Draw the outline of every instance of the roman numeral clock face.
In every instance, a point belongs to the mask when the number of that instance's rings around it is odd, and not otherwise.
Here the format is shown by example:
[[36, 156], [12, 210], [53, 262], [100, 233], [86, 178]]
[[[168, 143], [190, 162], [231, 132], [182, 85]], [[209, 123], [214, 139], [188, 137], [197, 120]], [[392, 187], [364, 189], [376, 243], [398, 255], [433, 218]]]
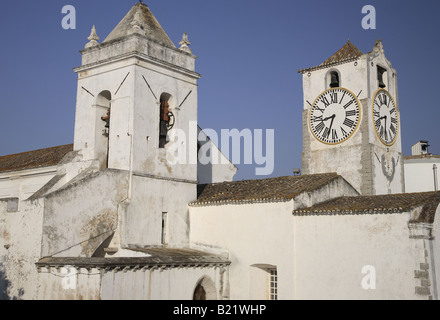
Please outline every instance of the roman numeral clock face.
[[390, 146], [395, 143], [398, 134], [399, 124], [397, 112], [395, 103], [392, 97], [387, 91], [383, 89], [379, 89], [376, 93], [374, 97], [373, 104], [373, 118], [375, 130], [379, 138], [384, 145]]
[[323, 92], [315, 101], [310, 109], [309, 116], [309, 126], [312, 133], [316, 139], [326, 144], [336, 144], [344, 142], [354, 134], [360, 122], [360, 103], [354, 94], [348, 90], [343, 88], [332, 88]]

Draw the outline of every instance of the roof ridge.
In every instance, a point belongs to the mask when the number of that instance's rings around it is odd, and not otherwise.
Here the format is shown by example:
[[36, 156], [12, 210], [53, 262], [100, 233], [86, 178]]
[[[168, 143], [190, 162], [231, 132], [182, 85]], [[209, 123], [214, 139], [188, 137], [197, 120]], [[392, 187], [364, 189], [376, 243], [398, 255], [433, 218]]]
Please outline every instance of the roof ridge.
[[273, 202], [288, 201], [292, 199], [302, 192], [312, 192], [337, 179], [342, 178], [336, 173], [323, 173], [298, 176], [285, 176], [250, 180], [232, 181], [210, 184], [198, 185], [198, 195], [197, 200], [191, 203], [190, 206], [194, 206], [211, 204], [246, 203]]

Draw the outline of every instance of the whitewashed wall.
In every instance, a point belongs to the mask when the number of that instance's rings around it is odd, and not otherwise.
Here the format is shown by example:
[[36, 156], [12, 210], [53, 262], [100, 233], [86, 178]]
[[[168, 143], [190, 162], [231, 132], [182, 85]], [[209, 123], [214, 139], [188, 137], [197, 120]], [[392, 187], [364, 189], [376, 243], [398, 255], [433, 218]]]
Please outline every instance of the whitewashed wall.
[[65, 277], [71, 269], [70, 265], [62, 268], [50, 268], [44, 267], [40, 268], [40, 282], [38, 295], [39, 299], [72, 300], [192, 300], [195, 288], [202, 279], [208, 279], [212, 284], [208, 293], [208, 298], [220, 300], [227, 298], [227, 279], [228, 275], [227, 268], [220, 267], [198, 268], [166, 268], [162, 270], [156, 268], [140, 270], [116, 271], [93, 268], [88, 269], [80, 268], [70, 271], [70, 280]]
[[415, 192], [420, 192], [435, 191], [434, 177], [434, 173], [433, 166], [436, 165], [437, 167], [437, 189], [435, 190], [440, 190], [440, 158], [434, 158], [430, 159], [415, 159], [405, 160], [404, 168], [405, 176], [405, 186], [406, 192], [410, 193]]
[[54, 177], [57, 172], [57, 167], [55, 166], [48, 167], [3, 173], [0, 174], [0, 198], [18, 198], [21, 200], [26, 200], [43, 186], [51, 179]]
[[[423, 298], [416, 296], [414, 274], [415, 270], [421, 268], [417, 264], [419, 254], [424, 252], [424, 248], [417, 248], [417, 239], [410, 239], [408, 224], [410, 213], [382, 215], [378, 214], [321, 216], [294, 217], [294, 247], [292, 253], [295, 257], [294, 280], [295, 299], [414, 299]], [[363, 278], [371, 273], [361, 273], [365, 265], [374, 267], [376, 274], [376, 290], [365, 290], [362, 285]]]

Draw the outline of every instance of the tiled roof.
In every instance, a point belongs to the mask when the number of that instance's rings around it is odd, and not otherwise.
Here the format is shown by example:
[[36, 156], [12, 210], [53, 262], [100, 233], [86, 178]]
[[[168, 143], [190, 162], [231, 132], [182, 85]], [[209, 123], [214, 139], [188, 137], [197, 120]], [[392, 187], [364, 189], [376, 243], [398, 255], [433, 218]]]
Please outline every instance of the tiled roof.
[[305, 72], [323, 68], [326, 68], [330, 66], [339, 64], [355, 60], [362, 56], [364, 53], [362, 52], [348, 40], [346, 44], [329, 58], [322, 63], [321, 65], [305, 69], [298, 70], [299, 73], [305, 73]]
[[298, 176], [289, 176], [256, 180], [248, 180], [229, 182], [218, 183], [198, 186], [198, 199], [189, 205], [197, 206], [233, 203], [266, 202], [287, 201], [293, 198], [297, 195], [303, 192], [310, 192], [316, 190], [332, 181], [341, 177], [335, 173], [327, 173], [325, 174], [318, 174]]
[[358, 58], [363, 55], [363, 52], [362, 52], [348, 40], [348, 42], [339, 50], [335, 53], [329, 58], [320, 65], [324, 66], [329, 65], [349, 60]]
[[69, 144], [71, 145], [66, 145], [54, 147], [32, 151], [16, 154], [3, 156], [0, 157], [0, 173], [21, 170], [52, 166], [57, 165], [63, 158], [67, 153], [73, 150], [73, 144]]
[[393, 194], [389, 195], [363, 196], [349, 197], [342, 197], [320, 203], [308, 208], [294, 211], [293, 214], [299, 216], [322, 215], [366, 214], [385, 213], [393, 213], [406, 212], [419, 206], [423, 206], [422, 211], [415, 221], [422, 222], [433, 223], [435, 212], [440, 203], [440, 192], [425, 192], [423, 193]]

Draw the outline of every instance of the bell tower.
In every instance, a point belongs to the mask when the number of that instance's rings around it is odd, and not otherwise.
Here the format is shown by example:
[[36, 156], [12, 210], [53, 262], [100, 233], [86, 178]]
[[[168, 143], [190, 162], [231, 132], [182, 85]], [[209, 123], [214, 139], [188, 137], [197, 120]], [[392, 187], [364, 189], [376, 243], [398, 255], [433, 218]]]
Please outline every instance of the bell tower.
[[174, 45], [146, 4], [136, 3], [109, 35], [100, 44], [97, 30], [94, 26], [88, 42], [82, 52], [82, 65], [74, 70], [78, 75], [77, 99], [74, 142], [74, 148], [85, 167], [87, 163], [98, 171], [118, 172], [128, 174], [127, 195], [120, 208], [120, 246], [180, 246], [188, 243], [189, 225], [187, 204], [197, 198], [197, 82], [201, 75], [194, 71], [196, 57], [192, 53], [188, 36], [184, 34], [179, 49]]
[[404, 192], [403, 159], [402, 155], [400, 116], [397, 85], [397, 73], [385, 55], [381, 39], [377, 40], [371, 52], [364, 54], [349, 41], [343, 47], [320, 65], [298, 71], [303, 77], [304, 106], [303, 111], [303, 138], [302, 171], [305, 174], [336, 172], [341, 175], [363, 195], [387, 194]]
[[74, 70], [78, 75], [78, 83], [74, 146], [74, 150], [81, 150], [84, 160], [100, 162], [98, 167], [133, 171], [138, 173], [170, 178], [197, 181], [196, 165], [186, 161], [173, 161], [176, 136], [177, 132], [187, 140], [179, 140], [179, 149], [186, 158], [192, 152], [196, 153], [196, 137], [190, 141], [190, 124], [197, 133], [197, 81], [201, 76], [195, 72], [195, 57], [188, 46], [189, 42], [185, 33], [179, 49], [175, 46], [145, 3], [137, 3], [133, 7], [101, 44], [94, 26], [82, 55], [82, 65]]

